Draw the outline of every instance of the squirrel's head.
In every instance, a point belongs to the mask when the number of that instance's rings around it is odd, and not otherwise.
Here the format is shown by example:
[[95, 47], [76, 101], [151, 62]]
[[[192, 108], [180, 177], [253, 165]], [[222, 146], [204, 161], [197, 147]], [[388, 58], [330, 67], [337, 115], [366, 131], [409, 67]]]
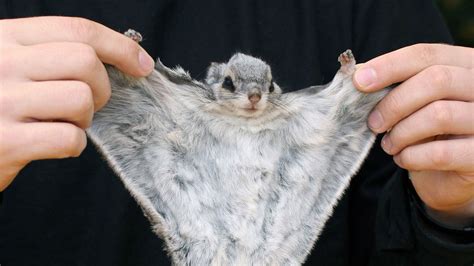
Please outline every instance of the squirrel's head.
[[227, 63], [212, 63], [208, 70], [206, 82], [212, 89], [218, 104], [223, 107], [226, 111], [238, 116], [249, 117], [254, 117], [261, 114], [270, 107], [272, 100], [278, 97], [281, 93], [280, 87], [273, 81], [271, 70], [268, 64], [261, 60], [241, 53], [237, 53], [231, 57]]

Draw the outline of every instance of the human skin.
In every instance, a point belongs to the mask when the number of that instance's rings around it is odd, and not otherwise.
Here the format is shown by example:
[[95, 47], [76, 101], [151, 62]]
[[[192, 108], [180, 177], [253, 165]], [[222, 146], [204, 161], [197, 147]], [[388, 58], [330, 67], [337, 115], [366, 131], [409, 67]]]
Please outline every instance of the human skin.
[[[103, 62], [114, 65], [124, 72], [134, 76], [146, 76], [153, 68], [153, 60], [138, 44], [123, 35], [94, 22], [80, 18], [58, 17], [37, 17], [0, 21], [0, 135], [0, 191], [4, 190], [24, 166], [34, 160], [71, 157], [78, 156], [87, 144], [84, 129], [91, 125], [93, 113], [105, 105], [110, 96], [110, 86]], [[465, 224], [471, 221], [474, 214], [474, 167], [473, 84], [474, 51], [469, 48], [441, 45], [424, 44], [407, 47], [374, 59], [360, 66], [354, 78], [355, 84], [363, 91], [372, 92], [397, 82], [404, 82], [395, 89], [375, 108], [376, 112], [368, 118], [373, 132], [382, 133], [391, 128], [390, 134], [384, 138], [383, 147], [402, 168], [408, 169], [415, 188], [433, 216], [449, 224]]]
[[91, 124], [93, 113], [105, 105], [111, 94], [109, 80], [103, 62], [114, 65], [122, 71], [134, 76], [144, 76], [150, 73], [154, 66], [154, 61], [137, 43], [123, 35], [92, 21], [80, 18], [60, 17], [37, 17], [20, 19], [0, 20], [0, 105], [0, 191], [4, 190], [24, 166], [34, 160], [73, 157], [78, 156], [86, 146], [86, 137], [84, 129], [88, 128]]
[[417, 44], [412, 46], [406, 47], [375, 58], [359, 66], [354, 76], [354, 82], [360, 91], [373, 92], [395, 83], [401, 82], [375, 107], [368, 120], [369, 126], [376, 133], [385, 133], [381, 147], [392, 156], [396, 164], [407, 170], [416, 191], [425, 204], [428, 213], [434, 218], [447, 225], [461, 227], [474, 223], [474, 49], [440, 44]]

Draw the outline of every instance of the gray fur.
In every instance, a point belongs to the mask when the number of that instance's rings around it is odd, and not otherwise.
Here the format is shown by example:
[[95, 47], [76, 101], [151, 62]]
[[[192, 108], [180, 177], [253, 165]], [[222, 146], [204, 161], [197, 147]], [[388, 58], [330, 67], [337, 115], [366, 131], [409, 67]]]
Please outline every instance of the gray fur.
[[[182, 69], [172, 70], [158, 62], [156, 70], [147, 78], [137, 79], [128, 78], [114, 68], [108, 68], [113, 91], [109, 104], [95, 115], [94, 122], [88, 133], [144, 211], [156, 233], [166, 242], [166, 247], [176, 265], [298, 265], [304, 262], [335, 206], [372, 146], [374, 136], [366, 125], [367, 114], [387, 91], [369, 94], [360, 93], [353, 87], [352, 78], [355, 62], [349, 50], [340, 56], [342, 66], [330, 84], [323, 89], [313, 87], [304, 91], [281, 94], [280, 87], [270, 94], [268, 87], [271, 77], [270, 67], [259, 59], [240, 54], [235, 55], [227, 63], [211, 65], [205, 84], [193, 80]], [[245, 104], [246, 93], [256, 88], [261, 90], [263, 104], [249, 116], [238, 104]], [[222, 81], [229, 72], [237, 82], [235, 94], [223, 92]]]
[[[260, 59], [239, 53], [237, 53], [226, 63], [212, 63], [209, 69], [205, 80], [206, 84], [211, 90], [216, 99], [216, 103], [214, 112], [231, 116], [233, 117], [238, 116], [250, 118], [251, 117], [257, 117], [261, 115], [265, 112], [269, 113], [274, 106], [272, 103], [276, 104], [280, 98], [281, 90], [277, 84], [272, 79], [271, 69], [265, 62]], [[261, 95], [261, 99], [254, 107], [254, 112], [246, 112], [244, 108], [253, 108], [248, 99], [251, 94], [257, 94]], [[235, 91], [230, 91], [222, 87], [222, 83], [226, 77], [231, 78], [235, 87]], [[273, 92], [268, 91], [272, 84], [274, 88]]]

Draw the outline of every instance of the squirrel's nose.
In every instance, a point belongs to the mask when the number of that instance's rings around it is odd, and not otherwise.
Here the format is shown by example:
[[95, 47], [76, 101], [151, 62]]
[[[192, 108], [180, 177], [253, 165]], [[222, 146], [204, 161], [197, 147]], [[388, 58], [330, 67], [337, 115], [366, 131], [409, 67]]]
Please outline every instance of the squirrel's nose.
[[253, 94], [249, 94], [248, 97], [249, 101], [253, 104], [255, 104], [259, 102], [261, 98], [261, 94], [259, 93], [251, 93]]

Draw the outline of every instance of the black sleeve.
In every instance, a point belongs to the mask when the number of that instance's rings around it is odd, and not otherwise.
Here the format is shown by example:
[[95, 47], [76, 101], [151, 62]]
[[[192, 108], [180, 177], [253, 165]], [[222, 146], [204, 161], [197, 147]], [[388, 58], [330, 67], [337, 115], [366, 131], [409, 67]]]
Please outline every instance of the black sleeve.
[[474, 261], [474, 232], [467, 230], [460, 230], [443, 227], [428, 219], [417, 206], [419, 202], [405, 170], [399, 169], [391, 179], [382, 193], [376, 217], [375, 236], [375, 249], [372, 261], [373, 265], [467, 265], [471, 265]]
[[[374, 223], [375, 233], [374, 245], [369, 264], [374, 265], [472, 265], [474, 261], [474, 236], [472, 231], [467, 230], [455, 231], [435, 223], [426, 216], [418, 206], [418, 199], [405, 171], [395, 168], [390, 158], [381, 153], [379, 137], [376, 146], [368, 159], [369, 163], [365, 167], [361, 172], [368, 171], [374, 172], [389, 178], [378, 198], [378, 205]], [[451, 37], [440, 15], [433, 2], [428, 0], [420, 1], [361, 1], [355, 2], [353, 24], [353, 46], [360, 59], [365, 61], [384, 53], [409, 45], [417, 43], [452, 43]], [[381, 165], [387, 165], [386, 169], [391, 169], [392, 173], [387, 175], [388, 171], [372, 171]], [[385, 178], [372, 176], [373, 180], [379, 180]]]
[[412, 216], [414, 220], [414, 225], [419, 229], [424, 231], [426, 236], [434, 239], [434, 241], [438, 243], [438, 239], [446, 243], [463, 244], [461, 245], [467, 244], [466, 247], [474, 254], [474, 224], [470, 224], [462, 227], [457, 227], [446, 225], [438, 221], [429, 215], [426, 210], [424, 204], [417, 194], [412, 184], [405, 178], [407, 190], [408, 199], [410, 203], [412, 211]]

